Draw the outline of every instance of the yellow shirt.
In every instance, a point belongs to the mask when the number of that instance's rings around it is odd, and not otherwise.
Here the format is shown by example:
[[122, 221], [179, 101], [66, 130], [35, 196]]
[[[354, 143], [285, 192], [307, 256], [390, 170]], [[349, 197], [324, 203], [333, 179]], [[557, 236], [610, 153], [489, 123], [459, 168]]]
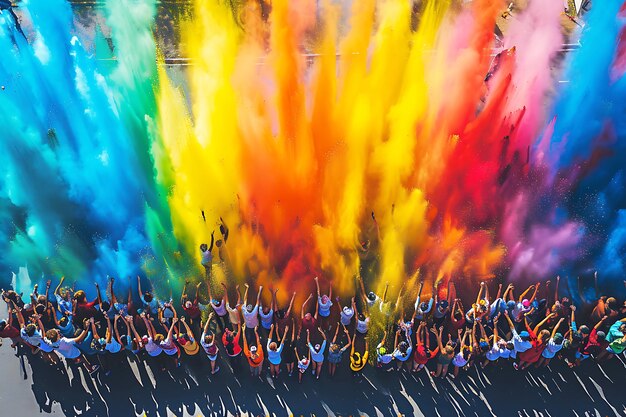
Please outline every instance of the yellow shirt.
[[367, 363], [369, 352], [366, 350], [362, 356], [359, 352], [352, 353], [350, 356], [350, 369], [353, 371], [359, 371], [363, 369]]

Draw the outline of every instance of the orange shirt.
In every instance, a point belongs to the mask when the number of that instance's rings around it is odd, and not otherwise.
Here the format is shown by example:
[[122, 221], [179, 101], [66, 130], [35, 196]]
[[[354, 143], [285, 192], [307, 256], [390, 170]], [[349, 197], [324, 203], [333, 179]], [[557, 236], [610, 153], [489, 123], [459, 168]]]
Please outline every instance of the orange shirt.
[[250, 365], [250, 366], [255, 368], [260, 366], [263, 364], [264, 358], [264, 354], [263, 350], [260, 345], [257, 345], [257, 352], [256, 350], [257, 357], [254, 359], [251, 358], [251, 353], [247, 346], [244, 346], [244, 353], [247, 358]]

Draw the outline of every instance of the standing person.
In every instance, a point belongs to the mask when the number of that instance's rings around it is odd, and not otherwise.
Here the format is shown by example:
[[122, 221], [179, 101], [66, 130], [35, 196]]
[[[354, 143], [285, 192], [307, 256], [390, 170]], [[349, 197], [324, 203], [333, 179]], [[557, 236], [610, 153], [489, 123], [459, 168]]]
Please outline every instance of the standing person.
[[175, 316], [172, 320], [172, 324], [168, 327], [167, 323], [162, 323], [168, 332], [164, 340], [160, 341], [160, 346], [164, 353], [172, 359], [175, 367], [180, 367], [180, 351], [173, 338], [174, 332], [176, 330], [179, 319]]
[[196, 288], [193, 300], [190, 300], [186, 292], [189, 282], [185, 280], [185, 282], [181, 296], [181, 306], [183, 310], [188, 318], [191, 326], [199, 332], [199, 326], [201, 319], [202, 313], [199, 306], [199, 302], [198, 298], [199, 294], [199, 290], [203, 282], [199, 282], [196, 286]]
[[321, 295], [319, 281], [318, 277], [314, 278], [316, 284], [317, 292], [317, 300], [319, 307], [319, 315], [321, 318], [321, 326], [326, 330], [330, 329], [329, 317], [330, 317], [331, 308], [333, 304], [331, 300], [332, 296], [332, 285], [329, 285], [329, 295]]
[[272, 339], [275, 328], [275, 326], [271, 325], [269, 336], [267, 342], [268, 361], [270, 362], [270, 373], [273, 378], [277, 378], [280, 372], [281, 356], [283, 350], [286, 337], [290, 326], [286, 326], [283, 335], [282, 340], [277, 332], [276, 332], [278, 343], [273, 341]]
[[211, 234], [210, 246], [203, 242], [200, 246], [201, 256], [201, 263], [205, 270], [205, 275], [207, 280], [210, 280], [211, 276], [213, 256], [212, 251], [214, 243], [214, 231]]
[[[21, 341], [20, 334], [20, 330], [13, 326], [13, 310], [9, 305], [8, 314], [8, 318], [5, 320], [0, 320], [0, 347], [2, 344], [2, 338], [9, 338], [12, 343], [11, 347], [14, 348], [18, 346], [22, 340]], [[15, 314], [17, 315], [17, 311]]]
[[133, 316], [132, 318], [130, 315], [125, 318], [126, 322], [127, 331], [126, 350], [132, 352], [135, 356], [139, 354], [143, 348], [142, 339], [137, 330], [135, 326]]
[[231, 332], [236, 327], [240, 328], [241, 324], [241, 316], [239, 310], [241, 306], [241, 295], [239, 289], [239, 285], [236, 285], [237, 301], [235, 307], [231, 308], [226, 286], [223, 282], [222, 285], [224, 288], [224, 301], [226, 305], [226, 309], [228, 313], [229, 320], [231, 328], [230, 327]]
[[427, 332], [426, 326], [426, 322], [422, 321], [418, 327], [416, 337], [416, 345], [413, 357], [413, 365], [412, 372], [418, 372], [423, 369], [430, 359], [437, 355], [440, 349], [436, 348], [431, 354], [430, 347], [430, 339]]
[[273, 296], [273, 300], [275, 307], [275, 315], [274, 320], [277, 326], [277, 330], [280, 332], [288, 325], [293, 321], [292, 314], [292, 309], [296, 294], [296, 292], [293, 292], [290, 302], [286, 311], [278, 308], [278, 304], [276, 298], [276, 291], [274, 291]]
[[610, 328], [606, 336], [606, 340], [609, 344], [607, 348], [603, 351], [602, 351], [598, 357], [599, 361], [609, 358], [613, 355], [619, 355], [626, 350], [626, 318], [616, 321]]
[[530, 339], [530, 334], [525, 330], [519, 333], [519, 335], [517, 331], [508, 311], [504, 311], [504, 315], [509, 325], [512, 336], [511, 342], [512, 342], [514, 347], [514, 351], [510, 356], [515, 359], [519, 354], [529, 350], [532, 346]]
[[[491, 348], [485, 353], [485, 359], [481, 365], [484, 369], [490, 362], [496, 363], [501, 356], [501, 349], [506, 347], [502, 345], [503, 340], [498, 338], [498, 320], [497, 315], [493, 322], [493, 331]], [[485, 330], [483, 325], [479, 321], [478, 325], [479, 324], [483, 338], [487, 339]]]
[[285, 362], [287, 370], [289, 376], [292, 376], [298, 357], [294, 354], [294, 350], [296, 334], [296, 328], [295, 321], [292, 317], [291, 337], [284, 337], [283, 340], [284, 345], [283, 354], [283, 361]]
[[350, 303], [342, 307], [339, 297], [337, 297], [336, 300], [340, 313], [340, 321], [343, 326], [349, 327], [351, 323], [356, 311], [356, 306], [355, 299], [353, 296]]
[[440, 327], [438, 332], [434, 327], [430, 330], [435, 336], [437, 340], [437, 345], [439, 352], [437, 359], [437, 365], [436, 372], [431, 371], [431, 375], [434, 377], [440, 377], [444, 378], [447, 374], [449, 365], [452, 361], [455, 355], [454, 349], [449, 343], [444, 346], [442, 342], [442, 332], [444, 328]]
[[561, 318], [556, 325], [553, 330], [550, 338], [545, 348], [542, 353], [541, 357], [536, 363], [535, 368], [544, 367], [548, 366], [550, 362], [554, 357], [562, 348], [565, 340], [562, 334], [557, 332], [560, 326], [564, 320], [564, 318]]
[[211, 366], [211, 375], [213, 375], [221, 369], [216, 365], [219, 349], [216, 342], [215, 338], [215, 334], [209, 332], [210, 325], [215, 313], [211, 312], [209, 316], [205, 325], [201, 339], [201, 344], [210, 362]]
[[199, 345], [195, 339], [194, 335], [191, 329], [187, 323], [184, 315], [180, 320], [180, 321], [185, 329], [185, 333], [180, 333], [180, 325], [178, 328], [178, 332], [175, 338], [176, 342], [182, 347], [186, 354], [190, 356], [196, 355], [199, 351]]
[[243, 333], [244, 345], [244, 354], [247, 358], [250, 367], [251, 377], [260, 376], [264, 359], [264, 353], [261, 345], [260, 340], [258, 333], [257, 328], [254, 328], [254, 334], [256, 341], [254, 345], [249, 345], [247, 339], [245, 330]]
[[154, 358], [151, 361], [154, 366], [158, 364], [161, 370], [165, 370], [165, 369], [160, 362], [159, 357], [163, 351], [163, 350], [160, 344], [164, 339], [163, 335], [156, 332], [154, 327], [151, 322], [148, 318], [145, 313], [141, 313], [140, 317], [142, 318], [147, 331], [147, 335], [142, 338], [142, 343], [146, 352], [150, 358]]
[[[76, 302], [73, 306], [74, 315], [73, 313], [75, 323], [83, 323], [84, 319], [87, 318], [96, 317], [98, 312], [95, 306], [98, 302], [98, 299], [94, 300], [90, 302], [87, 301], [85, 292], [83, 290], [79, 290], [74, 293], [73, 297]], [[99, 294], [99, 287], [96, 282], [96, 288]]]
[[242, 349], [239, 342], [240, 338], [241, 330], [241, 325], [242, 324], [238, 323], [234, 332], [228, 329], [223, 332], [222, 337], [222, 343], [229, 358], [230, 363], [232, 368], [234, 372], [239, 371], [241, 366], [241, 357]]
[[318, 327], [318, 332], [323, 336], [323, 341], [321, 345], [320, 344], [312, 345], [310, 339], [310, 332], [307, 328], [307, 344], [309, 348], [312, 361], [313, 361], [313, 375], [316, 375], [317, 380], [319, 378], [324, 360], [324, 354], [326, 346], [327, 340], [326, 336], [322, 329]]
[[[258, 291], [255, 305], [248, 304], [242, 309], [243, 317], [245, 325], [245, 329], [251, 333], [258, 327], [259, 323], [259, 319], [258, 315], [259, 305], [263, 287], [261, 285]], [[249, 286], [246, 282], [245, 287], [244, 298], [244, 302], [247, 303], [248, 301], [248, 296]]]
[[319, 303], [315, 303], [315, 314], [311, 315], [309, 312], [305, 313], [305, 307], [309, 301], [313, 298], [313, 294], [310, 294], [308, 298], [303, 302], [301, 309], [301, 328], [309, 332], [313, 330], [317, 327], [318, 319]]
[[404, 331], [404, 335], [405, 340], [400, 341], [402, 330], [398, 329], [396, 333], [394, 344], [394, 351], [392, 355], [397, 362], [397, 369], [398, 371], [402, 370], [404, 364], [407, 363], [407, 369], [410, 368], [408, 359], [411, 358], [412, 349], [412, 345], [411, 341]]
[[217, 299], [211, 291], [210, 283], [207, 281], [208, 294], [211, 301], [210, 303], [217, 317], [217, 321], [222, 331], [226, 329], [229, 323], [228, 314], [227, 307], [226, 309], [227, 302], [226, 287], [224, 283], [221, 284], [224, 288], [224, 294], [221, 299]]
[[351, 339], [347, 328], [343, 324], [343, 330], [346, 335], [348, 340], [347, 344], [342, 347], [336, 343], [339, 329], [340, 326], [338, 322], [336, 329], [333, 339], [330, 345], [328, 354], [329, 374], [331, 377], [335, 374], [337, 366], [341, 361], [342, 355], [350, 346], [354, 337]]
[[273, 322], [274, 316], [277, 310], [275, 301], [276, 297], [275, 295], [278, 290], [273, 290], [270, 286], [270, 292], [272, 295], [270, 304], [268, 307], [264, 307], [261, 302], [259, 310], [259, 315], [263, 329], [269, 332], [271, 329]]
[[70, 338], [63, 337], [57, 329], [51, 329], [46, 332], [46, 338], [48, 342], [55, 350], [57, 352], [63, 355], [66, 359], [70, 360], [74, 363], [83, 365], [84, 368], [90, 375], [97, 371], [98, 367], [99, 366], [90, 364], [88, 360], [76, 346], [76, 344], [80, 344], [87, 335], [88, 331], [85, 329], [78, 337]]
[[431, 310], [434, 303], [434, 299], [431, 294], [431, 296], [428, 302], [421, 302], [421, 295], [424, 283], [420, 281], [416, 299], [414, 305], [414, 312], [412, 320], [413, 321], [416, 319], [420, 321], [424, 320], [424, 318]]
[[[298, 370], [299, 372], [298, 377], [299, 383], [302, 383], [302, 377], [306, 372], [310, 364], [311, 360], [311, 353], [310, 349], [307, 349], [307, 352], [308, 356], [303, 356], [299, 359], [298, 360]], [[294, 346], [294, 353], [297, 358], [299, 357], [298, 355], [297, 346]]]
[[[355, 345], [354, 340], [351, 344], [350, 363], [350, 368], [352, 372], [353, 377], [356, 378], [357, 382], [362, 382], [362, 370], [366, 365], [368, 360], [369, 350], [369, 344], [368, 339], [369, 338], [365, 337], [365, 348], [363, 352], [359, 352], [355, 351]], [[355, 339], [355, 335], [353, 335], [353, 339]]]
[[72, 298], [72, 292], [71, 288], [63, 288], [62, 286], [65, 280], [65, 277], [62, 277], [57, 287], [55, 288], [54, 293], [57, 303], [57, 308], [61, 316], [71, 314], [73, 309]]
[[603, 325], [608, 318], [608, 316], [603, 316], [593, 328], [589, 336], [586, 344], [581, 351], [582, 358], [577, 360], [576, 365], [579, 365], [582, 360], [592, 355], [596, 357], [609, 346], [609, 342], [606, 339], [606, 333], [599, 330]]
[[138, 290], [143, 306], [143, 311], [155, 317], [158, 317], [160, 304], [152, 292], [150, 291], [143, 292], [141, 285], [141, 278], [137, 275]]
[[532, 344], [531, 348], [519, 354], [520, 364], [514, 363], [513, 365], [516, 370], [521, 369], [526, 369], [529, 365], [534, 364], [540, 359], [550, 337], [550, 332], [547, 330], [541, 330], [541, 327], [551, 318], [553, 313], [552, 313], [534, 327], [534, 329], [530, 328], [526, 318], [524, 320], [526, 328], [530, 335], [531, 344]]
[[[460, 340], [460, 348], [459, 352], [454, 357], [451, 362], [454, 367], [453, 373], [453, 377], [456, 378], [458, 377], [459, 370], [467, 365], [469, 361], [471, 353], [472, 339], [469, 329], [466, 329], [464, 333], [460, 328], [458, 331], [458, 337]], [[465, 342], [469, 334], [469, 345]], [[461, 337], [462, 332], [463, 336]]]
[[32, 323], [26, 324], [20, 308], [18, 308], [14, 301], [10, 299], [10, 302], [16, 315], [20, 328], [19, 334], [21, 339], [29, 346], [33, 349], [33, 353], [41, 352], [43, 358], [50, 364], [57, 365], [60, 360], [50, 343], [44, 337], [46, 331], [38, 315], [33, 315], [30, 320], [35, 320], [37, 324]]
[[387, 331], [385, 329], [384, 334], [382, 339], [376, 348], [377, 358], [377, 368], [383, 368], [390, 363], [394, 359], [393, 354], [389, 352], [385, 345], [387, 336]]

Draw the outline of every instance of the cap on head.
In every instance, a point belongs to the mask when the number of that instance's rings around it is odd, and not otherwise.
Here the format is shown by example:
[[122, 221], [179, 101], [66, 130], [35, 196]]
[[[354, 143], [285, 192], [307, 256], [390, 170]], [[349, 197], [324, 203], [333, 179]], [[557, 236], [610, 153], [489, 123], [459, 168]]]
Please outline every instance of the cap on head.
[[585, 325], [581, 325], [579, 329], [580, 333], [584, 335], [588, 335], [590, 332], [590, 331], [589, 327]]
[[346, 306], [344, 306], [343, 309], [344, 314], [348, 315], [352, 313], [352, 311], [350, 307]]
[[321, 347], [321, 346], [320, 344], [316, 344], [314, 347], [316, 351], [319, 351]]
[[522, 339], [526, 341], [530, 339], [530, 335], [528, 331], [523, 331], [519, 333], [519, 335]]
[[506, 304], [507, 309], [512, 310], [516, 307], [516, 305], [515, 301], [511, 300], [508, 300]]
[[526, 308], [530, 307], [530, 301], [528, 299], [524, 299], [522, 302], [523, 307]]
[[598, 331], [596, 334], [598, 340], [603, 341], [604, 341], [606, 337], [606, 333], [602, 331]]
[[375, 293], [370, 291], [367, 296], [370, 301], [374, 301], [376, 300], [376, 296]]
[[249, 313], [253, 311], [253, 306], [250, 304], [249, 303], [246, 307], [246, 309]]
[[556, 333], [554, 337], [554, 343], [557, 344], [561, 344], [563, 341], [563, 335], [560, 333]]
[[250, 351], [251, 353], [255, 353], [257, 351], [257, 347], [253, 345], [253, 346], [250, 347]]
[[381, 355], [385, 355], [387, 353], [387, 349], [385, 347], [382, 347], [378, 348], [378, 353]]

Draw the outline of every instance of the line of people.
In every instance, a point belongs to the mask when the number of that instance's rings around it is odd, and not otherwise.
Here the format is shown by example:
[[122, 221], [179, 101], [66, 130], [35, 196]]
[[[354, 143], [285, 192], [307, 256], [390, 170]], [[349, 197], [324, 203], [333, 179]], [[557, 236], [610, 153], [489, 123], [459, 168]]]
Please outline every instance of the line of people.
[[242, 297], [239, 286], [235, 286], [236, 299], [229, 297], [229, 289], [223, 282], [220, 296], [213, 291], [208, 280], [199, 282], [191, 292], [186, 282], [179, 304], [170, 299], [160, 300], [150, 291], [142, 291], [142, 279], [137, 278], [138, 297], [134, 299], [130, 284], [126, 297], [118, 298], [114, 290], [115, 279], [110, 278], [103, 299], [99, 285], [95, 284], [96, 298], [88, 302], [85, 291], [64, 286], [64, 277], [50, 295], [51, 281], [46, 282], [45, 293], [40, 294], [36, 284], [28, 302], [13, 290], [3, 291], [2, 296], [8, 307], [8, 319], [0, 321], [0, 337], [9, 339], [19, 352], [41, 358], [52, 366], [64, 367], [60, 357], [92, 374], [98, 370], [108, 376], [126, 355], [142, 359], [153, 369], [164, 371], [178, 367], [185, 358], [206, 356], [213, 376], [220, 371], [220, 355], [227, 359], [234, 373], [242, 373], [245, 362], [252, 377], [260, 376], [267, 362], [270, 377], [277, 378], [284, 371], [289, 377], [296, 373], [301, 383], [308, 370], [316, 380], [325, 373], [333, 377], [348, 351], [347, 364], [356, 381], [361, 381], [364, 368], [369, 364], [381, 372], [392, 371], [419, 372], [429, 367], [433, 377], [458, 377], [462, 370], [474, 365], [486, 367], [509, 362], [515, 370], [548, 366], [555, 357], [574, 367], [590, 357], [602, 362], [623, 353], [626, 348], [626, 304], [619, 304], [615, 298], [602, 296], [584, 316], [588, 324], [581, 324], [579, 311], [567, 297], [559, 298], [559, 277], [553, 292], [550, 283], [532, 285], [516, 297], [514, 285], [498, 286], [496, 297], [491, 299], [488, 284], [480, 283], [477, 295], [466, 310], [451, 280], [444, 288], [436, 286], [428, 296], [423, 295], [424, 283], [420, 282], [411, 297], [403, 286], [394, 301], [387, 298], [388, 285], [381, 296], [366, 291], [362, 278], [356, 278], [354, 296], [348, 300], [333, 296], [332, 286], [323, 292], [318, 278], [314, 278], [315, 290], [301, 303], [299, 318], [294, 312], [295, 292], [291, 294], [287, 306], [279, 306], [276, 289], [270, 289], [269, 302], [263, 303], [263, 286], [253, 296], [247, 283]]

